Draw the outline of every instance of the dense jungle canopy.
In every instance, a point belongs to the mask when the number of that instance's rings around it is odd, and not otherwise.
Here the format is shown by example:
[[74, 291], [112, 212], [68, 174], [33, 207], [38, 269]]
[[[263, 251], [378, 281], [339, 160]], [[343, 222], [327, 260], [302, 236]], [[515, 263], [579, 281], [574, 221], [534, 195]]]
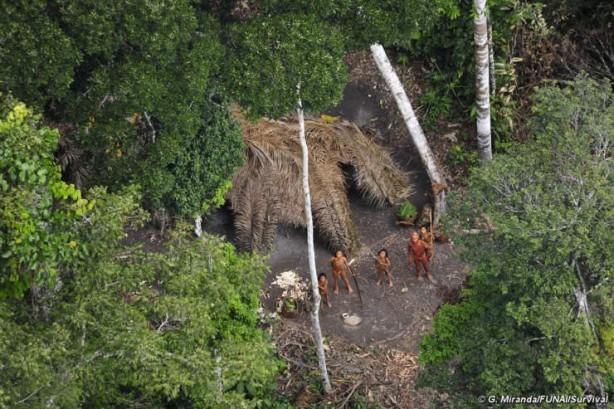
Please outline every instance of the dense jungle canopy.
[[[317, 115], [338, 103], [349, 80], [350, 57], [376, 42], [386, 46], [399, 68], [413, 63], [422, 74], [421, 95], [415, 96], [422, 124], [429, 135], [448, 135], [450, 126], [462, 128], [450, 149], [437, 155], [455, 194], [443, 228], [463, 247], [471, 276], [453, 304], [443, 304], [421, 346], [421, 384], [439, 391], [439, 407], [474, 408], [478, 395], [614, 395], [614, 353], [612, 231], [614, 226], [611, 151], [613, 133], [614, 6], [607, 0], [488, 0], [494, 54], [491, 105], [494, 159], [486, 164], [477, 159], [473, 124], [476, 112], [472, 0], [108, 0], [0, 0], [0, 408], [293, 408], [292, 399], [276, 395], [277, 377], [288, 364], [277, 354], [259, 310], [267, 254], [237, 251], [231, 243], [213, 235], [194, 238], [192, 220], [229, 201], [248, 232], [259, 222], [260, 237], [243, 233], [247, 248], [271, 243], [277, 221], [301, 225], [300, 214], [275, 208], [281, 198], [270, 196], [268, 212], [255, 211], [263, 188], [300, 192], [299, 178], [275, 175], [270, 164], [299, 172], [294, 119], [276, 120], [295, 112], [299, 95], [307, 112]], [[325, 236], [333, 245], [352, 248], [352, 222], [339, 217], [349, 208], [342, 165], [354, 166], [357, 188], [378, 205], [393, 205], [410, 194], [407, 176], [364, 132], [347, 123], [326, 126], [316, 120], [311, 124], [314, 140], [332, 134], [344, 149], [325, 149], [330, 159], [319, 168], [321, 194], [314, 199], [321, 217], [350, 230], [343, 238]], [[339, 402], [356, 407], [384, 407], [384, 402], [368, 402], [358, 395]], [[280, 126], [265, 143], [248, 129]], [[345, 195], [330, 202], [325, 189]], [[381, 183], [395, 187], [393, 191], [373, 188]], [[284, 154], [285, 160], [255, 163]], [[240, 213], [256, 215], [245, 222]], [[298, 210], [298, 199], [287, 206]], [[327, 407], [323, 395], [318, 407]]]

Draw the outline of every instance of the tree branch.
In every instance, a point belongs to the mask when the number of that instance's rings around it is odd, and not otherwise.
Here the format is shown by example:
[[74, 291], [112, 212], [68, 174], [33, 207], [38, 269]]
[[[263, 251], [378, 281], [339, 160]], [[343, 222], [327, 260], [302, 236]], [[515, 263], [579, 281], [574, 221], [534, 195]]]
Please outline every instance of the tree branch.
[[21, 404], [25, 402], [35, 395], [36, 394], [45, 387], [43, 386], [41, 386], [29, 395], [24, 398], [16, 403], [16, 406]]
[[156, 131], [152, 123], [149, 115], [146, 110], [145, 112], [144, 110], [144, 116], [148, 124], [152, 131], [152, 143], [155, 143], [156, 135]]

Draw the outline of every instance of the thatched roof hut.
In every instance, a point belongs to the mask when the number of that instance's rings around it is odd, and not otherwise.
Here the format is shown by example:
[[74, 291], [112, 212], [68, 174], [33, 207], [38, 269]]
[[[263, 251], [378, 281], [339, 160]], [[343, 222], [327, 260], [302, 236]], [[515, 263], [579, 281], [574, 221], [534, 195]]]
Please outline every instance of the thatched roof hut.
[[[398, 168], [387, 151], [372, 141], [353, 123], [346, 121], [332, 123], [310, 118], [305, 124], [309, 155], [310, 187], [315, 228], [332, 249], [342, 248], [349, 253], [359, 245], [356, 229], [352, 220], [347, 193], [346, 175], [343, 170], [342, 165], [351, 166], [354, 184], [360, 194], [376, 207], [384, 207], [399, 203], [411, 194], [409, 174]], [[247, 144], [247, 162], [235, 175], [232, 188], [227, 195], [235, 215], [234, 221], [239, 245], [245, 249], [267, 250], [274, 241], [278, 222], [305, 228], [304, 201], [301, 179], [302, 161], [298, 124], [289, 120], [273, 120], [263, 119], [256, 123], [251, 123], [238, 118], [242, 122], [244, 138]]]

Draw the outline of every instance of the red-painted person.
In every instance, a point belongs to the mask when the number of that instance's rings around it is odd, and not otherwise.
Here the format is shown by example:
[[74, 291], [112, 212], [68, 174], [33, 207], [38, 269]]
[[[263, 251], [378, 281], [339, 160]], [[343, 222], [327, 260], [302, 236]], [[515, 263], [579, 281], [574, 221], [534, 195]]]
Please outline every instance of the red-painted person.
[[430, 272], [428, 264], [428, 260], [426, 252], [428, 245], [424, 241], [420, 240], [417, 232], [413, 232], [411, 235], [411, 239], [408, 244], [407, 251], [408, 260], [410, 264], [414, 263], [416, 268], [417, 278], [419, 281], [422, 279], [420, 271], [420, 264], [424, 269], [426, 276], [427, 280], [430, 280]]
[[334, 287], [334, 293], [337, 294], [339, 293], [339, 287], [338, 283], [339, 277], [344, 281], [348, 289], [349, 294], [350, 293], [354, 292], [346, 276], [345, 269], [350, 269], [347, 259], [344, 255], [343, 251], [338, 250], [335, 256], [330, 259], [331, 266], [332, 270], [333, 281]]

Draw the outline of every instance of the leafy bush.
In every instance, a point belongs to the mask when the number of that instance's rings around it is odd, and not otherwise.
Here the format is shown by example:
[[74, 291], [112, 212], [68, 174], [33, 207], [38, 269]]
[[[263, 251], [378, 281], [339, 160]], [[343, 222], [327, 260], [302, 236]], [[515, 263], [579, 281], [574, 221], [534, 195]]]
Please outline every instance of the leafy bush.
[[21, 297], [34, 283], [40, 286], [53, 283], [59, 271], [68, 264], [78, 255], [81, 246], [76, 239], [74, 226], [87, 209], [88, 203], [74, 186], [62, 182], [60, 169], [54, 164], [53, 153], [57, 146], [59, 135], [57, 131], [39, 125], [39, 117], [23, 104], [10, 97], [0, 95], [0, 297], [5, 296]]
[[192, 217], [207, 212], [211, 206], [218, 206], [224, 203], [224, 195], [230, 187], [230, 181], [237, 168], [242, 165], [244, 159], [243, 152], [244, 144], [240, 126], [232, 117], [227, 106], [215, 104], [208, 102], [203, 108], [201, 115], [201, 124], [195, 133], [168, 132], [161, 134], [159, 140], [154, 144], [147, 146], [146, 153], [138, 165], [132, 179], [141, 185], [147, 207], [155, 209], [163, 208], [173, 215]]
[[411, 202], [407, 201], [401, 205], [397, 212], [397, 217], [402, 220], [407, 220], [411, 218], [416, 217], [418, 212], [416, 208]]
[[463, 146], [459, 144], [455, 144], [452, 149], [448, 152], [447, 159], [451, 166], [456, 167], [460, 166], [461, 167], [469, 169], [474, 167], [478, 165], [479, 161], [477, 152], [470, 151], [466, 150]]

